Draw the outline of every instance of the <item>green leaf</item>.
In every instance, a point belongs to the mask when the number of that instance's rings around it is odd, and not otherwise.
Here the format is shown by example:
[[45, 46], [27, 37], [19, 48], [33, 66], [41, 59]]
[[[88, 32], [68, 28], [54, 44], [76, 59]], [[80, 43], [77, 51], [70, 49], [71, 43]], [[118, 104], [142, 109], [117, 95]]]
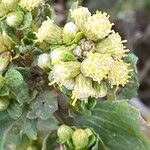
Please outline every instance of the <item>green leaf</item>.
[[5, 150], [3, 149], [6, 136], [7, 132], [8, 132], [10, 127], [11, 127], [14, 122], [15, 121], [11, 118], [10, 117], [6, 111], [2, 111], [4, 112], [0, 112], [0, 150]]
[[57, 100], [57, 94], [53, 91], [44, 91], [43, 93], [39, 93], [39, 95], [31, 104], [31, 110], [27, 115], [28, 118], [30, 119], [34, 119], [38, 117], [42, 119], [47, 119], [58, 109]]
[[24, 132], [28, 137], [28, 138], [32, 140], [36, 140], [37, 138], [37, 121], [39, 120], [35, 119], [31, 120], [32, 119], [27, 119], [25, 125], [24, 124], [25, 128], [24, 126]]
[[8, 70], [5, 76], [7, 84], [7, 85], [12, 93], [15, 95], [17, 100], [21, 105], [25, 103], [26, 102], [28, 102], [29, 98], [29, 90], [27, 85], [19, 71], [13, 69], [9, 69], [11, 70]]
[[24, 17], [23, 25], [20, 30], [26, 29], [27, 28], [31, 26], [32, 20], [32, 14], [33, 13], [29, 12], [25, 14]]
[[17, 102], [14, 100], [13, 99], [7, 110], [8, 113], [10, 117], [16, 120], [17, 119], [21, 116], [23, 111], [23, 107]]
[[117, 97], [118, 95], [118, 99], [130, 99], [137, 95], [137, 92], [139, 85], [137, 73], [136, 66], [138, 59], [134, 54], [130, 53], [125, 60], [125, 62], [130, 63], [131, 70], [132, 68], [133, 70], [130, 74], [131, 77], [128, 84], [119, 91]]
[[92, 112], [90, 116], [78, 116], [77, 121], [81, 126], [85, 127], [90, 127], [94, 129], [97, 134], [99, 134], [100, 137], [106, 146], [112, 150], [149, 150], [150, 148], [150, 143], [146, 137], [141, 130], [141, 128], [139, 122], [140, 115], [138, 111], [133, 107], [128, 104], [127, 101], [121, 100], [123, 101], [113, 101], [99, 102], [95, 107]]

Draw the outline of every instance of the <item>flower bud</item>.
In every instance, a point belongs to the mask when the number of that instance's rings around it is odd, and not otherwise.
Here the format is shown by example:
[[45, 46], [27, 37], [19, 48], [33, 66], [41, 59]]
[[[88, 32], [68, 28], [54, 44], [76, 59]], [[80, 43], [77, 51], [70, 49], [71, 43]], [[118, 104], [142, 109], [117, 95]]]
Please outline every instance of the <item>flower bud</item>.
[[94, 93], [94, 97], [97, 98], [101, 98], [106, 96], [107, 94], [107, 87], [106, 82], [103, 82], [103, 80], [100, 84], [96, 82], [93, 82]]
[[0, 50], [0, 54], [6, 51], [9, 51], [12, 47], [12, 41], [5, 31], [3, 31], [2, 34], [0, 32], [0, 43], [1, 47]]
[[23, 20], [23, 12], [19, 11], [15, 11], [17, 12], [12, 12], [7, 15], [6, 21], [7, 25], [9, 25], [11, 27], [17, 28], [16, 27], [20, 26]]
[[71, 104], [74, 106], [76, 102], [77, 99], [83, 100], [87, 101], [85, 100], [88, 100], [88, 98], [93, 96], [94, 94], [93, 88], [92, 85], [92, 79], [84, 77], [81, 73], [80, 75], [77, 76], [75, 82], [74, 90], [72, 92], [72, 99], [74, 99], [73, 103]]
[[109, 35], [110, 32], [111, 34], [111, 29], [112, 25], [109, 20], [109, 15], [108, 17], [107, 13], [104, 13], [97, 11], [96, 14], [92, 15], [94, 16], [88, 17], [88, 19], [85, 23], [83, 27], [83, 31], [85, 35], [88, 40], [97, 41], [97, 40], [105, 38], [108, 34]]
[[64, 86], [69, 90], [73, 90], [75, 85], [75, 80], [73, 79], [68, 79], [70, 80], [67, 80], [64, 82]]
[[9, 52], [5, 52], [1, 54], [0, 55], [0, 74], [2, 74], [4, 72], [8, 65], [10, 61], [10, 57], [11, 57]]
[[37, 41], [39, 42], [43, 42], [44, 41], [50, 44], [61, 44], [62, 42], [62, 29], [58, 26], [55, 24], [54, 25], [54, 21], [48, 18], [47, 20], [43, 22], [40, 28], [39, 28], [37, 33], [36, 34], [36, 35], [38, 39]]
[[38, 66], [42, 69], [46, 69], [50, 68], [51, 64], [50, 59], [50, 55], [46, 53], [42, 53], [44, 54], [39, 55], [38, 60]]
[[124, 53], [128, 52], [128, 50], [124, 50], [125, 46], [124, 48], [123, 42], [124, 42], [126, 41], [121, 41], [121, 38], [119, 34], [114, 32], [112, 34], [107, 37], [109, 38], [106, 38], [97, 44], [96, 48], [96, 52], [103, 54], [110, 54], [113, 58], [117, 59], [121, 59], [121, 58], [126, 56], [126, 54]]
[[114, 61], [112, 57], [107, 54], [103, 54], [95, 53], [93, 54], [89, 54], [86, 59], [82, 62], [81, 71], [86, 77], [91, 77], [93, 80], [99, 82], [97, 83], [101, 83], [101, 81], [105, 78], [107, 78], [107, 76], [111, 67], [112, 67], [113, 61]]
[[80, 72], [80, 68], [81, 64], [78, 62], [62, 62], [62, 63], [55, 65], [54, 66], [52, 71], [54, 80], [59, 83], [63, 85], [64, 85], [65, 81], [72, 78], [76, 77]]
[[121, 60], [119, 61], [114, 61], [113, 67], [111, 69], [108, 75], [108, 79], [112, 87], [114, 86], [118, 86], [120, 85], [125, 86], [129, 81], [130, 76], [129, 73], [133, 70], [129, 69], [130, 64], [128, 64], [124, 62]]
[[61, 143], [65, 143], [67, 140], [71, 139], [72, 136], [74, 131], [73, 130], [72, 128], [66, 125], [62, 125], [58, 128], [57, 133], [57, 134]]
[[71, 52], [69, 49], [70, 48], [64, 47], [59, 47], [57, 48], [52, 51], [50, 57], [51, 55], [51, 60], [53, 65], [60, 63], [63, 61], [75, 61], [76, 59], [76, 58]]
[[88, 9], [89, 8], [81, 7], [73, 10], [71, 10], [71, 15], [74, 20], [76, 25], [77, 25], [80, 30], [82, 30], [83, 27], [89, 16], [90, 18], [91, 14]]
[[88, 147], [89, 141], [88, 135], [86, 133], [83, 129], [78, 129], [73, 133], [72, 138], [72, 140], [75, 147], [75, 149], [86, 149]]
[[40, 3], [42, 3], [43, 0], [20, 0], [19, 5], [24, 9], [28, 10], [29, 11], [33, 10], [33, 9], [38, 7]]
[[18, 0], [1, 0], [1, 4], [3, 5], [6, 10], [8, 10], [8, 12], [15, 10], [17, 6], [18, 2]]
[[78, 30], [78, 27], [72, 22], [68, 22], [70, 23], [66, 23], [63, 29], [63, 42], [66, 44], [70, 44], [73, 40], [74, 39], [76, 34], [77, 34]]
[[4, 86], [5, 82], [5, 81], [4, 77], [0, 74], [0, 89]]
[[0, 111], [3, 111], [7, 109], [10, 103], [9, 99], [4, 98], [0, 97]]

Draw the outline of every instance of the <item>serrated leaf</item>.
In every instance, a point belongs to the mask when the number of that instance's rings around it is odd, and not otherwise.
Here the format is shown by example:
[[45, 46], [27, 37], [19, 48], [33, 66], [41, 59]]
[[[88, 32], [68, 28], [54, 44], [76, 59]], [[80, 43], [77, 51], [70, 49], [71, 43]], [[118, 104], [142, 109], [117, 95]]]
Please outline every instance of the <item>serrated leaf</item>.
[[7, 110], [8, 113], [10, 117], [16, 120], [17, 119], [21, 116], [23, 111], [23, 107], [17, 102], [12, 100], [12, 101]]
[[139, 85], [137, 73], [136, 66], [138, 59], [134, 54], [130, 53], [125, 60], [125, 62], [129, 63], [132, 70], [133, 69], [133, 71], [131, 71], [130, 75], [131, 77], [128, 84], [124, 87], [121, 87], [121, 89], [118, 93], [118, 99], [130, 99], [137, 95], [137, 92]]
[[38, 117], [42, 119], [47, 119], [58, 109], [57, 100], [57, 96], [55, 92], [53, 91], [44, 91], [43, 93], [39, 93], [41, 94], [32, 102], [31, 107], [32, 110], [27, 114], [27, 117], [30, 119], [34, 119]]
[[29, 98], [29, 90], [27, 85], [19, 71], [13, 69], [9, 69], [11, 70], [8, 70], [5, 76], [7, 84], [7, 85], [12, 93], [15, 95], [17, 100], [21, 105], [25, 103], [26, 102], [28, 102]]
[[10, 117], [6, 111], [2, 111], [4, 112], [0, 112], [0, 150], [5, 150], [3, 149], [6, 136], [7, 133], [12, 124], [13, 124], [14, 120], [11, 118]]
[[150, 143], [142, 132], [141, 129], [139, 122], [140, 115], [138, 111], [127, 103], [128, 102], [123, 100], [121, 101], [113, 101], [99, 102], [95, 107], [92, 112], [90, 116], [79, 116], [77, 119], [77, 123], [78, 121], [82, 127], [86, 126], [93, 128], [97, 134], [99, 134], [100, 137], [106, 146], [107, 147], [112, 150], [149, 150], [150, 148]]
[[28, 119], [27, 118], [25, 125], [24, 124], [25, 128], [24, 126], [24, 132], [28, 137], [28, 138], [32, 140], [36, 140], [37, 138], [37, 125], [38, 119], [32, 119], [34, 120]]

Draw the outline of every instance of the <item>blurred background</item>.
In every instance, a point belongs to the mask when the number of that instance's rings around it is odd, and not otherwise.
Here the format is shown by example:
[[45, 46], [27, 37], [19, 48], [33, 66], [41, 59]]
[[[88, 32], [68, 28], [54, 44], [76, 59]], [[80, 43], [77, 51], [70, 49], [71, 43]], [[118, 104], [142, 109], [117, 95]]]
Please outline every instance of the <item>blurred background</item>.
[[[130, 101], [131, 104], [139, 108], [140, 108], [142, 114], [144, 118], [150, 122], [150, 0], [79, 0], [78, 1], [80, 5], [88, 7], [93, 14], [96, 10], [99, 10], [107, 12], [110, 16], [111, 21], [116, 25], [112, 28], [116, 31], [119, 32], [122, 37], [122, 39], [127, 39], [127, 48], [129, 48], [139, 59], [137, 66], [139, 78], [140, 86], [138, 91], [138, 95], [131, 100]], [[77, 0], [50, 0], [51, 6], [53, 6], [57, 14], [57, 22], [62, 25], [66, 22], [68, 10]]]

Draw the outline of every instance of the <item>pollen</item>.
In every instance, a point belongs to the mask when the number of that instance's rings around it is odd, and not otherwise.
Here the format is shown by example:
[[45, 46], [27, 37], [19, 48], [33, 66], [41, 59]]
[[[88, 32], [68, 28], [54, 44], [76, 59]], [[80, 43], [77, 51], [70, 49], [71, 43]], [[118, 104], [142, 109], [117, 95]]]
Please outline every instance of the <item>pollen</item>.
[[86, 77], [89, 77], [93, 79], [93, 80], [98, 82], [99, 83], [105, 78], [107, 78], [107, 76], [111, 67], [112, 67], [114, 59], [113, 61], [113, 59], [110, 55], [106, 54], [102, 54], [96, 53], [92, 54], [92, 53], [88, 55], [87, 59], [86, 59], [82, 62], [81, 71]]
[[110, 23], [109, 19], [109, 15], [106, 14], [108, 13], [103, 13], [99, 11], [97, 11], [96, 14], [95, 14], [92, 16], [88, 17], [88, 18], [84, 25], [83, 30], [84, 33], [88, 40], [91, 40], [96, 41], [100, 39], [102, 39], [109, 35], [111, 32], [111, 28], [113, 24], [111, 23]]
[[111, 87], [115, 86], [119, 86], [120, 85], [124, 86], [128, 83], [130, 78], [131, 78], [130, 75], [129, 75], [132, 70], [133, 69], [129, 69], [130, 64], [128, 64], [124, 62], [121, 60], [119, 61], [114, 61], [114, 64], [110, 71], [108, 75], [108, 79], [111, 85]]

